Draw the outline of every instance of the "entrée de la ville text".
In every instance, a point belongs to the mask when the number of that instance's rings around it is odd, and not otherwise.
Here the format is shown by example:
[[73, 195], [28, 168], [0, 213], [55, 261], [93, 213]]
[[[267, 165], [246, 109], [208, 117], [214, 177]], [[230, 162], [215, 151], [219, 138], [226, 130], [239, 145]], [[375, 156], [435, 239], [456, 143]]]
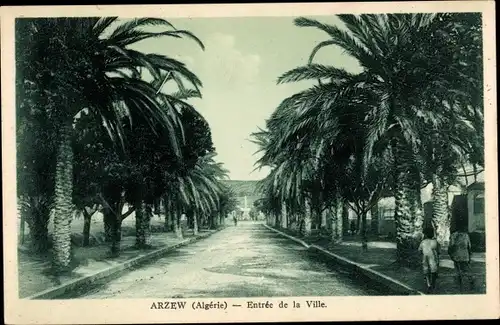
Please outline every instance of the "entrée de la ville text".
[[[194, 310], [203, 310], [220, 309], [225, 310], [229, 307], [236, 308], [259, 309], [270, 309], [277, 308], [281, 309], [294, 308], [327, 308], [326, 303], [320, 300], [314, 300], [296, 301], [294, 300], [290, 302], [281, 301], [277, 302], [272, 302], [268, 300], [263, 301], [248, 301], [243, 304], [229, 304], [225, 301], [212, 301], [208, 302], [200, 301], [195, 301], [191, 303], [191, 308]], [[179, 310], [185, 309], [188, 305], [186, 301], [156, 301], [151, 304], [150, 309]]]

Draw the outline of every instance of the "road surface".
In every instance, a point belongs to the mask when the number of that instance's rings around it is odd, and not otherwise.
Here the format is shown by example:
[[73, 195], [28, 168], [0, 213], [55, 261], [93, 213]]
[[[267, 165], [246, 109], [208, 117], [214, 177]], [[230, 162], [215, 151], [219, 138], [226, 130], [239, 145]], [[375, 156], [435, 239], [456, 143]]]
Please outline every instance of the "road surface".
[[240, 222], [236, 227], [231, 226], [207, 238], [180, 248], [157, 260], [125, 274], [104, 284], [78, 292], [74, 292], [70, 298], [104, 299], [109, 298], [150, 298], [154, 297], [171, 298], [220, 297], [246, 297], [311, 296], [343, 296], [380, 295], [383, 294], [331, 268], [310, 255], [304, 247], [278, 235], [257, 222]]

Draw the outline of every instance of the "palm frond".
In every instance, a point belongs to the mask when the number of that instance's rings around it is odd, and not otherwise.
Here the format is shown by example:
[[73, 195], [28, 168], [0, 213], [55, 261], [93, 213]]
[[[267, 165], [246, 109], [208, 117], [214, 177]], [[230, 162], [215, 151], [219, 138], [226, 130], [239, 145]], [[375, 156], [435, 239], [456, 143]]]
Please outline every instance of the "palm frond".
[[175, 30], [175, 27], [168, 21], [164, 19], [158, 18], [140, 18], [136, 19], [133, 19], [123, 23], [115, 29], [109, 37], [111, 39], [117, 37], [126, 33], [131, 30], [133, 30], [138, 27], [149, 26], [165, 26]]
[[310, 64], [310, 65], [299, 67], [291, 70], [279, 77], [277, 82], [278, 84], [283, 83], [295, 82], [304, 80], [313, 79], [323, 79], [323, 78], [339, 80], [344, 81], [353, 77], [354, 76], [343, 69], [333, 67], [319, 64]]
[[103, 17], [99, 19], [99, 20], [93, 27], [94, 36], [97, 38], [98, 37], [114, 22], [119, 18], [117, 17]]

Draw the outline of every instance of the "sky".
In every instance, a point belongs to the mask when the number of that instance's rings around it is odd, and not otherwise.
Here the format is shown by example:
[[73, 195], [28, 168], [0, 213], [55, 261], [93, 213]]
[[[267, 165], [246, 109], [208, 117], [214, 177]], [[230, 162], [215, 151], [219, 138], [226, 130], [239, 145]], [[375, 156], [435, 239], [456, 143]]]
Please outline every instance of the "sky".
[[[239, 17], [237, 18], [187, 18], [167, 19], [178, 29], [184, 29], [193, 32], [205, 45], [204, 51], [191, 39], [180, 39], [163, 37], [140, 42], [134, 48], [144, 52], [163, 54], [177, 59], [185, 63], [203, 82], [202, 98], [189, 100], [205, 118], [210, 126], [214, 145], [218, 154], [217, 160], [222, 162], [229, 171], [229, 178], [235, 180], [260, 180], [268, 174], [268, 169], [255, 170], [255, 163], [258, 158], [258, 146], [249, 141], [252, 132], [258, 131], [258, 127], [264, 128], [266, 121], [282, 100], [309, 86], [308, 82], [280, 85], [276, 85], [277, 78], [285, 72], [296, 67], [307, 64], [309, 56], [314, 46], [328, 38], [327, 34], [317, 29], [296, 27], [293, 22], [294, 17]], [[343, 68], [351, 72], [359, 72], [360, 68], [356, 60], [335, 47], [328, 47], [318, 53], [316, 62]], [[310, 17], [334, 25], [340, 24], [336, 16]]]

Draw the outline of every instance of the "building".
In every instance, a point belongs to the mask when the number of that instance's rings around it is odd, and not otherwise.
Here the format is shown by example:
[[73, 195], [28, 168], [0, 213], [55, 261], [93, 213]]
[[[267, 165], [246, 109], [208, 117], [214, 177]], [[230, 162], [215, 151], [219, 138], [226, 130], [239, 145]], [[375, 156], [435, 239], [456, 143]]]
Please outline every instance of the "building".
[[[469, 233], [479, 233], [479, 237], [484, 236], [485, 223], [484, 212], [484, 172], [481, 171], [474, 176], [470, 170], [463, 173], [467, 176], [457, 178], [456, 182], [448, 188], [448, 204], [453, 211], [453, 206], [460, 206], [464, 211], [464, 219], [468, 224]], [[371, 214], [368, 212], [367, 229], [382, 236], [392, 237], [396, 234], [394, 215], [395, 202], [394, 197], [387, 197], [380, 200], [378, 206], [378, 221], [371, 226]], [[421, 192], [421, 198], [423, 205], [424, 219], [424, 223], [428, 225], [432, 217], [432, 184], [428, 184]], [[351, 210], [349, 212], [349, 225], [352, 220], [357, 220], [356, 214]], [[452, 220], [451, 228], [453, 228], [458, 220]], [[463, 195], [463, 199], [459, 198]], [[458, 201], [463, 200], [463, 202]]]
[[484, 195], [485, 191], [484, 182], [477, 182], [470, 185], [467, 189], [467, 198], [468, 232], [485, 232], [485, 206]]

